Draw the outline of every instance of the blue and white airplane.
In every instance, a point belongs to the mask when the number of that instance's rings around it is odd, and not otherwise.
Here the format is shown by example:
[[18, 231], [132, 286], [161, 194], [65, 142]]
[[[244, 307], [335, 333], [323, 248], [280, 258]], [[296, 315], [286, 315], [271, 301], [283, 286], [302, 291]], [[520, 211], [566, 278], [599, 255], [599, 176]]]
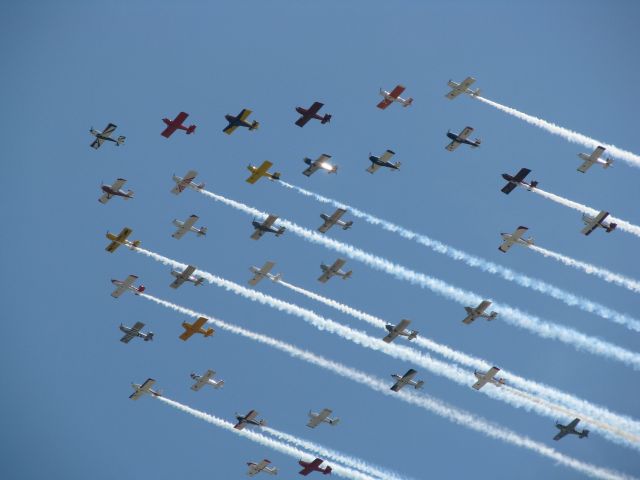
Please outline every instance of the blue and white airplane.
[[448, 138], [452, 140], [445, 148], [449, 151], [453, 151], [458, 148], [461, 144], [465, 144], [469, 145], [473, 148], [476, 148], [480, 146], [481, 142], [480, 138], [476, 138], [475, 141], [468, 140], [467, 138], [474, 130], [471, 126], [466, 126], [459, 134], [451, 133], [450, 130], [446, 134]]
[[389, 168], [393, 170], [399, 170], [402, 162], [397, 162], [393, 163], [389, 161], [396, 153], [390, 150], [386, 150], [380, 157], [372, 155], [369, 156], [369, 160], [373, 163], [366, 171], [372, 174], [374, 173], [381, 167], [385, 167]]

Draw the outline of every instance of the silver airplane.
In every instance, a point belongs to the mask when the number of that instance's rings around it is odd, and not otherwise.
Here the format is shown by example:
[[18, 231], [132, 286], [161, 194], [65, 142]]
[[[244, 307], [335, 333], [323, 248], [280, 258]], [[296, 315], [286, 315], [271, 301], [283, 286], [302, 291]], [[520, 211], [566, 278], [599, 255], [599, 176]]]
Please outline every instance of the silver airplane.
[[578, 157], [584, 161], [577, 169], [579, 172], [584, 173], [592, 166], [595, 164], [600, 164], [605, 169], [611, 166], [613, 161], [610, 157], [605, 160], [600, 158], [606, 149], [602, 146], [598, 146], [592, 154], [579, 153]]
[[558, 434], [555, 435], [553, 439], [557, 441], [567, 435], [571, 434], [576, 435], [580, 438], [588, 437], [589, 430], [585, 429], [579, 431], [575, 428], [580, 421], [580, 418], [576, 418], [567, 425], [563, 425], [558, 422], [555, 423], [556, 428], [560, 430]]
[[174, 226], [178, 227], [178, 230], [172, 234], [172, 238], [180, 239], [188, 232], [192, 232], [196, 233], [198, 237], [205, 236], [207, 232], [207, 227], [202, 227], [198, 228], [194, 226], [195, 222], [200, 218], [198, 216], [193, 214], [188, 217], [185, 221], [182, 221], [175, 219], [172, 222]]
[[350, 278], [353, 272], [350, 270], [346, 272], [342, 271], [341, 267], [347, 262], [343, 259], [338, 258], [331, 266], [325, 265], [323, 262], [320, 266], [323, 272], [323, 273], [318, 279], [321, 283], [325, 283], [332, 277], [336, 275], [342, 277], [343, 280]]
[[186, 282], [190, 282], [194, 283], [194, 286], [200, 286], [204, 282], [204, 278], [193, 274], [197, 268], [195, 266], [189, 265], [181, 272], [172, 269], [170, 274], [176, 278], [170, 285], [170, 287], [176, 289]]
[[129, 327], [121, 323], [119, 328], [125, 335], [119, 340], [124, 343], [129, 343], [133, 338], [138, 337], [142, 338], [145, 341], [149, 341], [153, 340], [154, 332], [148, 332], [146, 333], [141, 331], [145, 324], [141, 322], [136, 322], [133, 327]]
[[250, 267], [250, 272], [254, 273], [254, 277], [249, 280], [249, 285], [254, 286], [258, 284], [263, 278], [267, 278], [275, 282], [281, 281], [282, 275], [280, 274], [276, 274], [274, 275], [269, 273], [275, 265], [275, 263], [270, 261], [266, 261], [264, 266], [258, 269], [258, 268], [254, 266]]
[[498, 316], [497, 312], [493, 311], [489, 314], [486, 314], [485, 311], [491, 304], [491, 302], [487, 300], [483, 300], [476, 308], [473, 308], [468, 306], [464, 307], [467, 313], [467, 317], [462, 322], [466, 324], [470, 324], [478, 318], [484, 318], [489, 321], [493, 320]]
[[393, 341], [397, 336], [404, 336], [408, 337], [408, 340], [412, 340], [416, 338], [419, 332], [413, 330], [409, 331], [406, 329], [410, 323], [410, 320], [403, 319], [398, 325], [393, 325], [389, 324], [385, 325], [386, 330], [389, 332], [383, 339], [384, 342], [389, 343]]
[[215, 371], [208, 369], [203, 375], [199, 375], [193, 372], [189, 375], [196, 383], [191, 386], [192, 391], [199, 391], [202, 387], [206, 385], [210, 385], [216, 389], [221, 388], [224, 384], [224, 380], [216, 380], [213, 378], [215, 375]]
[[149, 394], [155, 396], [161, 396], [161, 391], [155, 391], [151, 389], [154, 384], [155, 380], [149, 377], [142, 385], [134, 383], [131, 384], [135, 392], [128, 397], [133, 400], [137, 400], [145, 394]]
[[323, 225], [320, 226], [317, 230], [322, 233], [326, 233], [332, 226], [337, 225], [341, 227], [345, 230], [349, 229], [352, 225], [354, 221], [343, 221], [339, 219], [346, 213], [346, 209], [339, 208], [330, 216], [323, 213], [319, 215], [324, 221]]
[[263, 459], [260, 463], [250, 462], [246, 462], [250, 469], [246, 472], [248, 476], [253, 476], [261, 472], [267, 473], [272, 475], [276, 475], [278, 473], [278, 469], [275, 467], [270, 467], [267, 465], [271, 463], [269, 459]]
[[463, 93], [469, 94], [471, 96], [480, 96], [480, 90], [479, 88], [474, 91], [468, 88], [471, 85], [476, 81], [473, 77], [467, 77], [466, 79], [459, 83], [449, 80], [448, 85], [452, 90], [444, 96], [451, 100]]
[[479, 390], [488, 383], [490, 383], [498, 387], [499, 387], [505, 384], [505, 380], [502, 378], [495, 378], [495, 375], [501, 370], [494, 366], [485, 373], [474, 371], [474, 374], [478, 381], [472, 385], [472, 388]]
[[276, 237], [280, 236], [285, 232], [286, 228], [284, 227], [274, 227], [273, 225], [278, 218], [277, 216], [271, 214], [261, 223], [255, 220], [251, 221], [254, 228], [254, 232], [251, 236], [252, 240], [257, 240], [261, 238], [266, 232], [274, 233]]
[[527, 247], [534, 245], [534, 239], [531, 237], [527, 238], [523, 238], [524, 233], [529, 229], [524, 226], [519, 226], [512, 234], [506, 233], [502, 233], [500, 234], [503, 239], [503, 242], [498, 248], [501, 252], [506, 253], [514, 244], [518, 244]]
[[306, 426], [311, 428], [315, 428], [322, 423], [327, 423], [332, 426], [334, 426], [338, 424], [340, 420], [339, 418], [330, 418], [332, 410], [324, 408], [321, 412], [317, 413], [310, 410], [308, 414], [310, 419]]
[[173, 174], [172, 178], [176, 184], [170, 193], [177, 195], [184, 191], [187, 188], [191, 188], [197, 191], [202, 190], [206, 184], [203, 183], [197, 184], [193, 182], [198, 174], [196, 170], [191, 170], [186, 173], [184, 177], [180, 177]]
[[113, 123], [109, 123], [105, 129], [101, 132], [96, 130], [92, 127], [90, 129], [90, 134], [96, 137], [90, 146], [96, 150], [106, 141], [113, 142], [118, 146], [124, 143], [126, 138], [125, 136], [119, 136], [116, 138], [111, 138], [111, 134], [116, 130], [117, 126]]
[[595, 216], [591, 216], [587, 214], [583, 214], [582, 219], [586, 226], [581, 230], [581, 234], [588, 235], [590, 234], [599, 227], [603, 228], [608, 233], [616, 229], [617, 225], [616, 223], [605, 221], [605, 219], [609, 216], [609, 212], [601, 211]]
[[331, 155], [323, 154], [315, 160], [305, 157], [304, 161], [308, 166], [302, 173], [306, 176], [310, 176], [318, 170], [323, 169], [327, 171], [327, 173], [337, 173], [338, 167], [337, 165], [333, 165], [327, 161], [331, 159]]
[[420, 389], [424, 386], [424, 381], [420, 380], [415, 382], [413, 379], [417, 373], [417, 371], [413, 369], [409, 369], [404, 375], [392, 374], [392, 377], [397, 380], [395, 384], [390, 388], [393, 391], [397, 392], [405, 386], [410, 385], [416, 389]]

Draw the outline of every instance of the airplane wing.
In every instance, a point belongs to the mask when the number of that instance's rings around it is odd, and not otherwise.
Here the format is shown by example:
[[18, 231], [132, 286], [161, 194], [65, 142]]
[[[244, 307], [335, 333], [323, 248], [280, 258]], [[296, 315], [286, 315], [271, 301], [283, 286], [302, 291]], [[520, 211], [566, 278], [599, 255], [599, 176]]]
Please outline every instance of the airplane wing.
[[491, 302], [489, 301], [484, 300], [476, 307], [476, 311], [479, 313], [484, 313], [487, 308], [491, 305]]
[[398, 391], [408, 383], [417, 373], [417, 371], [413, 369], [409, 369], [402, 378], [397, 381], [390, 389], [397, 392]]
[[400, 332], [403, 332], [408, 327], [411, 322], [409, 321], [410, 320], [404, 319], [396, 326], [396, 330]]
[[508, 194], [512, 191], [517, 187], [517, 184], [509, 182], [501, 190], [503, 193]]
[[190, 230], [184, 225], [179, 227], [178, 227], [176, 231], [172, 234], [172, 237], [176, 239], [180, 239]]
[[297, 126], [302, 127], [312, 118], [312, 115], [308, 113], [302, 115], [295, 123]]
[[162, 137], [169, 138], [177, 129], [177, 125], [174, 123], [171, 124], [166, 126], [166, 127], [161, 133]]
[[144, 323], [138, 321], [138, 322], [135, 323], [133, 327], [131, 327], [131, 331], [125, 334], [120, 340], [121, 342], [125, 343], [129, 343], [132, 339], [136, 337], [138, 332], [144, 327]]
[[461, 83], [460, 87], [462, 87], [463, 91], [466, 91], [475, 81], [476, 80], [472, 77], [468, 77]]
[[393, 97], [395, 99], [399, 97], [405, 90], [405, 87], [401, 85], [397, 85], [390, 93], [389, 96]]
[[263, 267], [258, 270], [253, 270], [255, 273], [254, 278], [250, 279], [248, 283], [253, 286], [254, 286], [268, 274], [275, 265], [275, 263], [270, 261], [266, 261]]
[[266, 228], [270, 228], [274, 223], [277, 219], [279, 217], [270, 214], [267, 218], [262, 224], [263, 227]]
[[104, 204], [105, 204], [109, 201], [111, 197], [109, 194], [105, 193], [97, 200], [101, 203]]
[[101, 138], [96, 137], [96, 138], [90, 145], [92, 148], [97, 149], [103, 144], [104, 140]]
[[191, 228], [199, 218], [197, 215], [192, 215], [186, 219], [181, 227], [178, 227], [178, 230], [171, 236], [177, 239], [182, 238]]
[[175, 279], [170, 285], [170, 287], [176, 289], [188, 280], [190, 276], [194, 273], [195, 267], [191, 265], [188, 265]]
[[307, 169], [302, 172], [305, 176], [310, 176], [314, 173], [319, 169], [321, 168], [319, 158], [318, 160], [311, 162]]
[[367, 172], [374, 174], [380, 167], [380, 165], [376, 163], [372, 163], [366, 170], [367, 170]]
[[176, 289], [180, 287], [183, 283], [185, 283], [187, 277], [183, 277], [181, 274], [180, 276], [176, 277], [174, 281], [169, 285], [170, 287]]
[[569, 429], [575, 430], [575, 429], [578, 424], [580, 420], [579, 418], [576, 418], [570, 422], [567, 426], [568, 430]]
[[560, 430], [552, 439], [558, 441], [559, 440], [568, 434], [568, 432], [564, 430]]
[[200, 317], [192, 324], [192, 328], [197, 331], [198, 331], [202, 330], [203, 325], [207, 322], [207, 318], [203, 317]]
[[228, 126], [223, 129], [223, 132], [229, 135], [233, 133], [237, 128], [239, 126], [229, 124]]
[[466, 313], [467, 311], [467, 316], [463, 321], [463, 323], [468, 324], [470, 324], [474, 322], [477, 317], [473, 309], [469, 307], [465, 307]]
[[395, 154], [394, 152], [390, 150], [386, 150], [382, 155], [380, 158], [380, 161], [384, 163], [389, 162], [389, 161]]
[[467, 126], [458, 134], [459, 138], [463, 140], [467, 138], [474, 130], [472, 127]]
[[346, 209], [339, 208], [326, 220], [325, 220], [324, 224], [317, 229], [322, 233], [326, 233], [332, 226], [336, 224], [339, 219], [346, 213]]
[[176, 184], [170, 193], [178, 194], [182, 192], [197, 176], [197, 172], [193, 170], [188, 171], [180, 182], [176, 182]]
[[453, 140], [447, 145], [446, 150], [450, 151], [454, 151], [455, 150], [460, 146], [460, 142], [456, 141], [458, 140]]
[[127, 181], [126, 179], [118, 178], [111, 186], [112, 189], [116, 191], [120, 190], [126, 182]]
[[273, 164], [269, 161], [264, 161], [261, 165], [254, 170], [250, 176], [246, 181], [251, 184], [256, 183], [260, 178], [264, 176], [266, 172], [270, 169]]
[[392, 329], [383, 339], [383, 341], [387, 343], [391, 343], [399, 334], [395, 329]]
[[238, 116], [239, 120], [244, 121], [246, 121], [246, 119], [252, 112], [251, 110], [247, 109], [243, 109]]
[[115, 298], [117, 298], [121, 296], [133, 283], [138, 277], [134, 275], [130, 275], [112, 292], [111, 296]]
[[477, 390], [480, 390], [483, 386], [494, 378], [496, 374], [500, 369], [496, 367], [492, 367], [492, 368], [488, 370], [485, 374], [481, 376], [481, 377], [477, 379], [479, 380], [471, 387]]
[[187, 119], [189, 115], [185, 112], [180, 112], [175, 118], [172, 122], [181, 125]]
[[576, 169], [582, 173], [585, 173], [593, 166], [594, 162], [589, 159], [587, 160], [586, 160]]
[[390, 105], [394, 102], [393, 101], [385, 98], [386, 99], [381, 100], [377, 105], [377, 107], [384, 110], [385, 109]]
[[117, 127], [115, 124], [111, 123], [109, 123], [106, 128], [102, 131], [102, 135], [105, 137], [109, 137], [116, 129]]
[[531, 170], [526, 168], [521, 168], [519, 172], [515, 175], [513, 180], [516, 182], [522, 182], [527, 175], [531, 172]]
[[329, 271], [334, 275], [346, 264], [346, 261], [342, 259], [337, 259], [334, 263], [334, 264], [329, 267]]
[[207, 372], [200, 377], [196, 382], [195, 384], [191, 386], [191, 389], [195, 391], [199, 391], [203, 386], [207, 384], [210, 379], [215, 375], [215, 372], [211, 370], [207, 370]]
[[324, 105], [323, 103], [318, 102], [314, 102], [312, 106], [308, 109], [307, 114], [308, 115], [312, 116], [316, 114]]
[[[597, 162], [597, 161], [606, 149], [602, 146], [598, 146], [590, 156], [586, 158], [584, 162], [577, 170], [581, 172], [581, 173], [585, 173], [593, 164]], [[581, 158], [585, 158], [582, 155]]]
[[323, 272], [323, 274], [317, 279], [322, 283], [326, 283], [334, 274], [329, 267], [328, 269]]
[[259, 463], [257, 464], [253, 463], [249, 464], [249, 470], [247, 474], [250, 476], [253, 476], [260, 472], [264, 470], [265, 468], [270, 462], [269, 460], [264, 459]]
[[134, 393], [129, 396], [130, 399], [135, 400], [139, 399], [142, 396], [150, 390], [153, 386], [156, 380], [149, 378], [141, 385], [139, 389], [137, 389]]
[[523, 226], [519, 226], [509, 238], [505, 239], [499, 248], [499, 250], [505, 253], [519, 240], [520, 240], [523, 235], [529, 228]]
[[261, 238], [265, 232], [262, 230], [256, 228], [250, 238], [257, 240]]
[[470, 85], [472, 85], [475, 81], [474, 77], [468, 77], [459, 84], [459, 85], [455, 87], [449, 81], [449, 86], [453, 89], [448, 93], [446, 94], [446, 98], [453, 99], [461, 94], [466, 92]]
[[323, 422], [323, 421], [333, 412], [329, 409], [324, 408], [318, 415], [311, 417], [310, 421], [307, 423], [307, 427], [314, 428]]
[[601, 211], [592, 221], [588, 222], [585, 221], [586, 225], [581, 231], [584, 235], [588, 235], [598, 228], [609, 214], [609, 213], [605, 211]]
[[197, 332], [194, 328], [193, 330], [193, 325], [188, 323], [189, 322], [183, 322], [182, 326], [186, 330], [178, 337], [182, 340], [185, 341], [189, 339], [189, 338]]

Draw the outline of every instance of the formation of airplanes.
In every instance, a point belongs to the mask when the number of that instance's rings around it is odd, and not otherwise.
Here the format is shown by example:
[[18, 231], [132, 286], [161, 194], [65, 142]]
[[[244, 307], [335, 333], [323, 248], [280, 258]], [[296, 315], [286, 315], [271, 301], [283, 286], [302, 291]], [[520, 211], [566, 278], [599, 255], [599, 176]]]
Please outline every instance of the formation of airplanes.
[[[420, 332], [409, 328], [411, 320], [403, 319], [396, 324], [385, 324], [387, 334], [381, 339], [386, 343], [392, 343], [399, 337], [405, 337], [409, 341], [415, 340]], [[500, 190], [508, 195], [518, 186], [531, 190], [537, 187], [538, 181], [525, 181], [531, 170], [522, 167], [516, 174], [501, 174], [507, 184]], [[495, 366], [485, 371], [473, 371], [476, 381], [470, 386], [477, 391], [489, 384], [497, 388], [507, 385], [505, 379], [497, 376], [501, 369]], [[607, 220], [609, 212], [601, 211], [596, 215], [582, 215], [585, 226], [580, 233], [587, 235], [602, 227], [608, 234], [618, 226]], [[134, 197], [134, 192], [123, 188], [127, 180], [118, 177], [111, 185], [102, 184], [99, 202], [105, 204], [116, 195], [127, 200]], [[498, 312], [488, 310], [492, 303], [483, 299], [477, 306], [465, 306], [466, 316], [461, 322], [468, 325], [481, 318], [491, 321], [497, 318]], [[183, 220], [174, 219], [172, 223], [177, 229], [171, 236], [179, 240], [190, 231], [199, 237], [207, 235], [207, 227], [195, 227], [199, 217], [194, 214]], [[534, 244], [533, 238], [525, 238], [528, 227], [520, 226], [512, 233], [501, 233], [503, 243], [497, 248], [505, 254], [514, 244], [528, 247]], [[309, 108], [295, 107], [300, 116], [294, 124], [303, 128], [312, 118], [326, 125], [331, 119], [331, 115], [318, 113], [324, 105], [315, 101]], [[143, 330], [146, 325], [138, 320], [131, 326], [120, 323], [119, 329], [123, 334], [119, 341], [126, 344], [137, 337], [146, 342], [153, 340], [155, 333]], [[209, 319], [199, 316], [193, 323], [182, 322], [183, 332], [178, 336], [184, 342], [196, 334], [208, 338], [216, 332], [206, 325]], [[325, 235], [334, 225], [348, 231], [354, 222], [341, 220], [348, 210], [338, 207], [331, 215], [321, 213], [323, 223], [316, 230]], [[247, 120], [253, 111], [244, 108], [237, 116], [225, 115], [228, 124], [223, 131], [230, 136], [239, 126], [252, 131], [259, 127], [259, 122]], [[189, 115], [181, 111], [174, 119], [162, 118], [166, 126], [160, 135], [169, 139], [178, 129], [189, 135], [195, 132], [196, 126], [184, 124]], [[122, 245], [134, 250], [140, 246], [140, 240], [128, 240], [133, 231], [125, 226], [119, 234], [106, 233], [109, 242], [105, 250], [112, 253]], [[269, 214], [262, 223], [254, 219], [252, 239], [258, 240], [266, 233], [273, 233], [277, 238], [285, 232], [285, 227], [276, 226], [277, 216]], [[602, 158], [606, 148], [599, 146], [590, 154], [578, 153], [583, 163], [576, 169], [584, 174], [596, 163], [606, 169], [611, 166], [613, 160]], [[188, 265], [181, 271], [172, 269], [170, 273], [175, 278], [169, 287], [176, 289], [186, 282], [199, 286], [205, 281], [204, 277], [195, 274], [196, 266]], [[397, 393], [408, 385], [417, 390], [423, 388], [425, 381], [416, 378], [418, 372], [410, 367], [403, 376], [396, 373], [391, 375], [395, 382], [389, 389]], [[476, 148], [481, 145], [481, 139], [469, 140], [474, 128], [468, 126], [458, 133], [446, 132], [450, 142], [445, 148], [454, 152], [461, 144]], [[330, 162], [332, 155], [322, 154], [314, 160], [304, 157], [307, 167], [302, 173], [308, 178], [320, 169], [329, 173], [337, 173], [338, 167]], [[251, 266], [250, 270], [253, 275], [247, 283], [255, 288], [264, 278], [275, 282], [281, 281], [283, 275], [271, 273], [276, 263], [268, 260], [262, 267]], [[414, 100], [400, 96], [405, 90], [404, 86], [398, 85], [391, 91], [379, 89], [383, 100], [376, 106], [383, 111], [395, 102], [407, 108]], [[117, 126], [110, 122], [103, 131], [89, 129], [95, 139], [90, 146], [97, 150], [105, 142], [123, 145], [125, 136], [113, 136]], [[173, 175], [174, 186], [170, 193], [177, 195], [189, 188], [197, 191], [204, 189], [204, 183], [196, 183], [197, 171], [190, 170], [182, 177]], [[124, 280], [111, 279], [116, 288], [111, 294], [116, 299], [129, 290], [137, 295], [145, 292], [145, 285], [135, 285], [139, 277], [129, 274]], [[250, 175], [245, 182], [253, 184], [264, 177], [274, 181], [280, 180], [280, 172], [270, 172], [273, 162], [264, 161], [260, 166], [248, 165]], [[201, 374], [193, 372], [189, 375], [194, 381], [190, 388], [196, 392], [208, 385], [216, 389], [224, 386], [224, 381], [214, 379], [216, 372], [210, 369]], [[335, 275], [347, 280], [353, 272], [342, 270], [347, 261], [339, 257], [332, 265], [321, 264], [322, 275], [317, 280], [324, 284]], [[371, 164], [366, 171], [372, 174], [382, 167], [399, 170], [402, 162], [393, 162], [394, 151], [386, 150], [381, 156], [369, 155]], [[332, 410], [324, 408], [319, 412], [309, 411], [307, 426], [312, 429], [324, 423], [335, 426], [341, 421], [338, 417], [332, 418]], [[479, 89], [473, 90], [469, 88], [475, 81], [471, 76], [459, 83], [448, 81], [450, 90], [445, 97], [453, 99], [464, 93], [473, 96], [481, 95]], [[266, 425], [266, 421], [258, 418], [258, 411], [252, 410], [245, 415], [236, 414], [235, 429], [242, 430], [248, 426], [261, 427]], [[588, 437], [589, 431], [575, 429], [581, 419], [576, 418], [566, 425], [555, 422], [559, 432], [553, 439], [558, 440], [567, 435], [576, 435], [580, 438]], [[161, 396], [161, 392], [153, 389], [156, 380], [149, 378], [141, 384], [131, 383], [134, 391], [129, 398], [136, 400], [145, 395]], [[322, 466], [324, 460], [316, 458], [312, 461], [299, 460], [302, 476], [314, 472], [329, 474], [332, 470], [331, 466]], [[269, 466], [270, 460], [264, 459], [259, 462], [247, 462], [249, 477], [259, 473], [278, 474], [278, 468]]]

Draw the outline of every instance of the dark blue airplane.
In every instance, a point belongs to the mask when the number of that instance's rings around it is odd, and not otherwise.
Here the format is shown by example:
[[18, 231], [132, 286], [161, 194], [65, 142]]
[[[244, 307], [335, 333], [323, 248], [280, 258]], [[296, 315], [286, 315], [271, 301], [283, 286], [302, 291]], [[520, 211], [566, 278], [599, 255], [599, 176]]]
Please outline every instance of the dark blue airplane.
[[449, 151], [453, 151], [459, 147], [462, 143], [469, 145], [474, 148], [480, 146], [481, 140], [477, 138], [473, 141], [466, 139], [474, 130], [471, 126], [466, 126], [459, 134], [451, 133], [450, 130], [447, 133], [447, 137], [452, 140], [446, 148]]
[[229, 114], [225, 115], [225, 119], [227, 120], [228, 124], [222, 131], [230, 136], [236, 128], [241, 127], [247, 127], [250, 131], [255, 130], [259, 127], [259, 122], [256, 121], [250, 122], [245, 119], [253, 112], [248, 109], [244, 109], [236, 116], [234, 116]]
[[386, 167], [390, 168], [394, 170], [399, 170], [402, 162], [397, 162], [393, 163], [389, 161], [396, 153], [390, 150], [386, 150], [386, 152], [379, 157], [370, 154], [369, 160], [373, 163], [367, 170], [368, 172], [373, 174], [381, 167]]
[[524, 178], [532, 171], [526, 168], [523, 168], [514, 176], [507, 174], [502, 174], [502, 176], [508, 183], [500, 190], [507, 195], [519, 185], [525, 187], [529, 190], [536, 187], [539, 182], [534, 180], [529, 183], [524, 182]]

